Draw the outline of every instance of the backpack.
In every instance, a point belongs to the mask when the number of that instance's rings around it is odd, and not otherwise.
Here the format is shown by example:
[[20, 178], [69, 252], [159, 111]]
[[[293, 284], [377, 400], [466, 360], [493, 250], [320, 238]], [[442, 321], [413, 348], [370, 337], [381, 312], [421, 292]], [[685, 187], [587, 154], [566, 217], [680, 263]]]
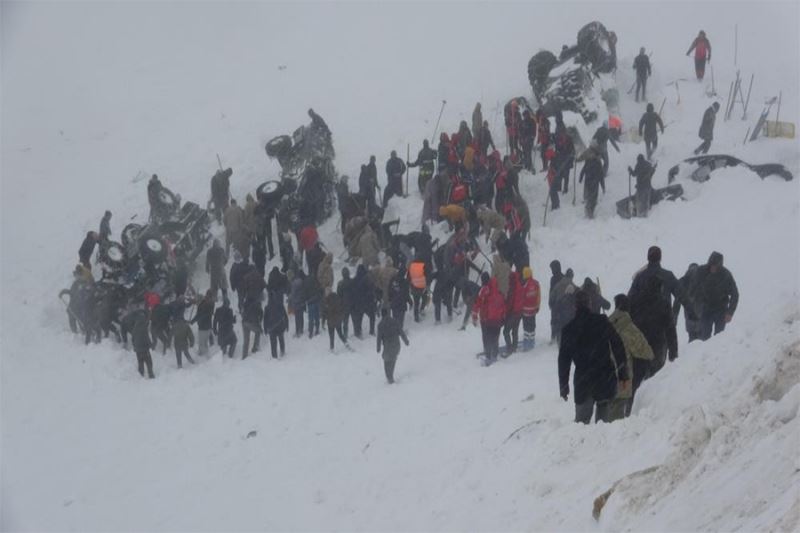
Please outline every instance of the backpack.
[[468, 190], [466, 185], [459, 181], [452, 187], [450, 202], [454, 204], [458, 204], [464, 202], [467, 198], [468, 194]]

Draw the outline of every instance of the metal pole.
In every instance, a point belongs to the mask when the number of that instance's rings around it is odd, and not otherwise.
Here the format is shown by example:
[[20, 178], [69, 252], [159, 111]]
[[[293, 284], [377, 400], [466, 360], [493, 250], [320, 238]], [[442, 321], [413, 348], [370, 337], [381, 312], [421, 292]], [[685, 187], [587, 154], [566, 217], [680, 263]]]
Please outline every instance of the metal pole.
[[407, 149], [406, 170], [406, 194], [405, 192], [406, 198], [409, 194], [409, 172], [408, 163], [410, 160], [410, 143], [407, 143]]
[[442, 106], [440, 110], [440, 113], [435, 126], [434, 132], [431, 138], [431, 143], [435, 142], [435, 136], [439, 126], [440, 120], [442, 116], [446, 103], [446, 99], [442, 101]]
[[752, 88], [754, 78], [754, 74], [751, 74], [751, 80], [749, 86], [746, 100], [744, 106], [743, 116], [742, 119], [744, 120], [746, 117], [747, 109], [749, 105], [750, 96]]
[[735, 24], [735, 36], [734, 57], [734, 63], [735, 67], [737, 65], [738, 55], [738, 24], [739, 23]]
[[572, 205], [575, 206], [576, 204], [576, 199], [577, 177], [577, 158], [576, 158], [573, 163], [574, 164], [573, 173], [573, 194]]

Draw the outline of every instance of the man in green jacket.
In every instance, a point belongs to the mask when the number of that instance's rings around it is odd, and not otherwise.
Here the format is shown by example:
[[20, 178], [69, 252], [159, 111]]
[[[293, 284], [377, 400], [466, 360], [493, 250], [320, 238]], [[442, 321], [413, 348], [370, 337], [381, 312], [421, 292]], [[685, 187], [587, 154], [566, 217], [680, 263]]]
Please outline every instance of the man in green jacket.
[[618, 391], [616, 397], [612, 402], [610, 409], [610, 419], [614, 420], [629, 416], [632, 408], [635, 392], [649, 371], [650, 363], [654, 358], [653, 352], [644, 335], [633, 322], [629, 314], [630, 306], [628, 297], [623, 294], [619, 294], [614, 297], [615, 311], [609, 316], [609, 320], [623, 342], [627, 357], [628, 384], [633, 384]]

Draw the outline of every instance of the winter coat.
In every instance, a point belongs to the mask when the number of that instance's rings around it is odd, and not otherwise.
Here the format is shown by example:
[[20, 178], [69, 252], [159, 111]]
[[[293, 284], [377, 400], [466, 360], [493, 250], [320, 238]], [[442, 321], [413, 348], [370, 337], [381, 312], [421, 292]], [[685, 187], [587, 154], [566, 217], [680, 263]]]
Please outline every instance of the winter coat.
[[694, 49], [695, 53], [695, 59], [705, 60], [706, 58], [710, 63], [711, 59], [711, 46], [709, 40], [704, 36], [697, 36], [685, 55], [689, 55]]
[[517, 317], [522, 316], [524, 301], [524, 291], [520, 273], [518, 272], [513, 272], [510, 274], [509, 289], [508, 294], [506, 298], [507, 302], [507, 315]]
[[212, 246], [207, 252], [206, 257], [206, 271], [213, 276], [224, 277], [224, 268], [227, 261], [225, 250], [221, 247]]
[[290, 290], [289, 282], [287, 276], [281, 272], [276, 265], [270, 272], [267, 283], [267, 291], [271, 294], [278, 294], [282, 296], [288, 294]]
[[308, 276], [316, 276], [319, 266], [322, 262], [325, 257], [325, 253], [318, 243], [306, 252], [306, 258], [308, 269]]
[[[605, 315], [590, 313], [588, 309], [582, 308], [576, 311], [576, 316], [562, 329], [558, 361], [559, 382], [562, 390], [567, 387], [572, 362], [575, 366], [573, 385], [574, 398], [576, 405], [584, 402], [590, 397], [596, 402], [608, 400], [614, 398], [617, 392], [617, 382], [628, 378], [628, 373], [625, 348], [621, 339]], [[612, 351], [614, 358], [612, 362], [611, 355]]]
[[245, 212], [240, 206], [231, 204], [230, 206], [226, 208], [223, 217], [223, 221], [227, 235], [236, 235], [241, 233], [244, 228], [245, 222]]
[[671, 305], [672, 297], [680, 301], [682, 297], [676, 278], [672, 272], [661, 267], [659, 263], [648, 263], [645, 267], [639, 270], [635, 275], [631, 286], [628, 292], [628, 296], [631, 301], [639, 298], [640, 294], [644, 291], [646, 286], [650, 283], [652, 278], [656, 278], [661, 281], [661, 296]]
[[698, 134], [701, 139], [708, 141], [713, 140], [713, 134], [716, 116], [716, 110], [713, 105], [708, 107], [704, 113]]
[[291, 290], [288, 301], [290, 310], [295, 313], [301, 312], [305, 311], [306, 300], [304, 292], [304, 279], [298, 276], [291, 281]]
[[493, 140], [491, 132], [488, 127], [481, 127], [480, 133], [478, 138], [480, 154], [485, 156], [490, 146], [494, 150], [496, 149]]
[[180, 319], [174, 322], [173, 331], [174, 347], [176, 351], [187, 349], [190, 347], [194, 346], [195, 339], [190, 325], [184, 319]]
[[508, 294], [509, 286], [509, 281], [511, 270], [509, 263], [504, 260], [498, 253], [493, 258], [491, 276], [497, 279], [498, 288], [504, 297]]
[[330, 292], [323, 301], [323, 316], [327, 320], [328, 327], [335, 328], [342, 324], [345, 318], [345, 311], [343, 299], [337, 292]]
[[395, 312], [404, 312], [413, 305], [410, 294], [410, 287], [406, 276], [399, 273], [390, 281], [388, 292], [388, 300], [390, 308]]
[[538, 281], [532, 278], [526, 280], [522, 288], [523, 293], [522, 300], [522, 315], [525, 317], [535, 316], [538, 312], [540, 307], [541, 299], [540, 285]]
[[653, 140], [657, 139], [657, 126], [663, 135], [664, 125], [660, 116], [654, 111], [647, 111], [642, 116], [639, 123], [639, 135], [644, 134], [644, 140]]
[[254, 330], [261, 331], [261, 325], [263, 316], [263, 312], [259, 301], [254, 299], [246, 299], [242, 311], [242, 326]]
[[249, 271], [244, 275], [243, 282], [243, 289], [247, 298], [257, 300], [259, 303], [262, 299], [264, 290], [266, 289], [266, 284], [262, 275], [256, 268], [250, 267]]
[[422, 169], [431, 173], [433, 172], [437, 155], [437, 151], [429, 147], [423, 147], [419, 152], [416, 161], [410, 162], [408, 166], [412, 168], [418, 166]]
[[317, 269], [317, 279], [321, 287], [325, 294], [329, 293], [333, 287], [334, 276], [332, 267], [333, 257], [333, 253], [327, 253]]
[[483, 126], [483, 117], [480, 102], [475, 107], [472, 114], [472, 135], [477, 139]]
[[288, 317], [282, 302], [282, 298], [271, 297], [264, 308], [263, 315], [263, 330], [265, 334], [279, 334], [288, 330]]
[[392, 178], [396, 179], [402, 177], [406, 170], [406, 166], [404, 162], [398, 157], [394, 157], [387, 160], [386, 167], [386, 174], [388, 179], [391, 180]]
[[604, 173], [603, 164], [599, 157], [589, 157], [585, 162], [579, 175], [579, 183], [583, 183], [585, 177], [586, 181], [586, 189], [596, 196], [599, 185], [605, 193]]
[[609, 302], [601, 296], [599, 287], [593, 282], [587, 278], [581, 288], [589, 295], [589, 310], [593, 313], [598, 313], [602, 310], [609, 310], [611, 306]]
[[656, 370], [664, 364], [664, 357], [668, 352], [670, 361], [677, 357], [677, 334], [670, 304], [659, 292], [660, 282], [651, 279], [646, 287], [634, 297], [630, 298], [631, 308], [630, 315], [634, 323], [644, 335], [656, 357]]
[[321, 287], [315, 276], [308, 275], [303, 282], [303, 293], [307, 304], [316, 303], [320, 303], [323, 296]]
[[132, 344], [134, 352], [139, 353], [143, 353], [149, 351], [151, 348], [151, 340], [148, 327], [149, 323], [147, 316], [142, 313], [137, 319], [134, 325], [132, 333]]
[[551, 316], [551, 322], [557, 331], [561, 329], [572, 320], [575, 315], [575, 294], [578, 289], [571, 278], [564, 276], [556, 285], [553, 291], [554, 304]]
[[506, 305], [505, 298], [498, 288], [498, 282], [496, 278], [492, 277], [487, 284], [481, 288], [473, 305], [472, 314], [473, 322], [479, 318], [482, 325], [494, 327], [500, 326], [505, 322], [506, 314]]
[[251, 265], [245, 261], [233, 262], [235, 263], [231, 266], [229, 274], [230, 289], [237, 292], [243, 290], [244, 290], [244, 277], [251, 270]]
[[409, 343], [408, 339], [398, 321], [390, 316], [384, 316], [378, 324], [376, 333], [377, 349], [379, 353], [383, 347], [383, 357], [386, 359], [392, 359], [396, 358], [400, 350], [400, 338], [407, 346]]
[[654, 167], [649, 162], [644, 159], [637, 160], [637, 163], [633, 170], [633, 174], [636, 178], [636, 186], [637, 190], [650, 189], [652, 176], [654, 172]]
[[398, 273], [398, 269], [393, 266], [391, 260], [387, 259], [387, 265], [374, 267], [369, 271], [369, 278], [374, 286], [381, 292], [382, 296], [383, 307], [388, 307], [389, 297], [389, 285]]
[[220, 337], [221, 344], [226, 344], [222, 341], [225, 339], [229, 339], [232, 334], [235, 338], [234, 327], [236, 319], [232, 309], [228, 306], [220, 306], [214, 314], [213, 321], [213, 332]]
[[683, 277], [678, 280], [678, 291], [682, 296], [681, 300], [676, 299], [673, 303], [673, 316], [677, 319], [679, 314], [681, 305], [683, 305], [686, 318], [689, 321], [698, 321], [700, 316], [700, 311], [698, 303], [697, 284], [697, 275], [700, 268], [696, 265], [691, 265]]
[[91, 234], [87, 234], [78, 251], [79, 257], [80, 262], [84, 264], [90, 264], [90, 260], [96, 244], [98, 243]]
[[360, 257], [365, 265], [369, 266], [378, 265], [378, 255], [380, 251], [380, 247], [377, 236], [371, 227], [367, 226], [361, 234], [355, 247], [356, 254], [350, 253], [356, 257]]
[[737, 308], [739, 296], [737, 285], [730, 271], [722, 265], [716, 273], [712, 273], [707, 264], [698, 268], [696, 287], [696, 301], [702, 317], [707, 318], [726, 315], [733, 315]]
[[191, 321], [192, 324], [197, 324], [200, 331], [207, 331], [212, 329], [212, 317], [214, 313], [214, 302], [210, 299], [203, 298], [198, 304], [195, 316]]
[[646, 54], [641, 53], [635, 57], [633, 65], [633, 69], [636, 71], [637, 77], [643, 79], [649, 77], [651, 74], [651, 67], [650, 63], [649, 58]]
[[[224, 171], [221, 170], [215, 173], [211, 180], [211, 195], [215, 202], [220, 202], [220, 204], [227, 203], [229, 197], [230, 179], [232, 172], [231, 168]], [[216, 207], [223, 207], [222, 204]]]
[[620, 337], [624, 344], [627, 357], [628, 379], [632, 378], [633, 358], [650, 361], [654, 358], [653, 351], [644, 335], [634, 323], [629, 313], [617, 309], [609, 316], [609, 320]]
[[484, 233], [488, 238], [493, 230], [496, 231], [503, 232], [505, 227], [505, 217], [501, 214], [494, 210], [483, 207], [478, 210], [477, 215], [480, 225]]
[[359, 265], [356, 274], [350, 287], [350, 294], [349, 298], [353, 313], [369, 313], [374, 312], [376, 307], [375, 296], [375, 288], [370, 280], [365, 265]]
[[249, 235], [255, 234], [257, 229], [256, 214], [256, 203], [252, 195], [247, 193], [245, 205], [243, 212], [243, 228]]
[[461, 206], [454, 204], [448, 204], [448, 205], [440, 207], [438, 214], [443, 218], [453, 225], [466, 223], [467, 220], [466, 215], [466, 210]]

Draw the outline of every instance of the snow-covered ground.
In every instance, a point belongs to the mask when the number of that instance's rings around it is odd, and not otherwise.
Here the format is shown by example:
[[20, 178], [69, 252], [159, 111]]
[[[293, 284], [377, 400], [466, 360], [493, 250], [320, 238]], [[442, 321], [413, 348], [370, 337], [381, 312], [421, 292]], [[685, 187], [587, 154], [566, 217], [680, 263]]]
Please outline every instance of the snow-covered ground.
[[[619, 35], [618, 85], [624, 94], [633, 79], [629, 65], [641, 45], [653, 51], [652, 101], [667, 97], [656, 181], [665, 184], [667, 168], [692, 153], [702, 112], [711, 102], [684, 51], [701, 27], [712, 39], [716, 89], [722, 103], [737, 69], [756, 76], [747, 120], [719, 121], [712, 152], [730, 153], [752, 163], [781, 162], [800, 178], [799, 141], [763, 139], [741, 146], [765, 98], [783, 91], [782, 119], [798, 123], [798, 5], [761, 3], [524, 4], [32, 3], [0, 3], [2, 70], [1, 426], [2, 496], [0, 527], [4, 530], [797, 530], [800, 526], [800, 185], [735, 169], [716, 171], [708, 183], [688, 186], [688, 201], [657, 205], [647, 220], [624, 221], [614, 216], [614, 202], [628, 193], [627, 172], [644, 145], [622, 144], [622, 154], [612, 153], [608, 189], [592, 222], [569, 199], [542, 224], [546, 184], [542, 174], [521, 176], [535, 227], [530, 245], [534, 273], [547, 289], [547, 264], [556, 257], [580, 279], [599, 277], [606, 297], [626, 291], [650, 244], [662, 246], [665, 266], [681, 275], [690, 261], [704, 262], [712, 250], [722, 251], [742, 293], [738, 312], [725, 335], [688, 346], [680, 318], [680, 358], [642, 387], [632, 418], [608, 425], [580, 426], [572, 423], [573, 405], [559, 399], [554, 348], [546, 344], [548, 313], [539, 314], [539, 346], [487, 369], [477, 366], [480, 332], [450, 324], [434, 327], [432, 317], [410, 328], [411, 347], [400, 353], [397, 386], [386, 386], [373, 338], [354, 342], [355, 352], [328, 353], [327, 338], [289, 340], [286, 359], [223, 360], [218, 354], [180, 372], [172, 354], [155, 356], [157, 380], [141, 380], [132, 355], [109, 342], [85, 348], [70, 332], [56, 292], [68, 284], [82, 237], [111, 208], [115, 233], [133, 216], [146, 214], [145, 182], [135, 176], [155, 172], [186, 199], [205, 202], [217, 152], [234, 171], [232, 192], [239, 198], [278, 171], [262, 150], [265, 140], [305, 122], [309, 105], [324, 117], [333, 131], [339, 171], [352, 176], [371, 153], [383, 162], [391, 149], [416, 151], [431, 133], [443, 98], [448, 101], [441, 124], [451, 132], [480, 99], [497, 140], [503, 137], [495, 108], [511, 96], [528, 94], [526, 62], [540, 47], [556, 51], [590, 20], [599, 19]], [[597, 523], [591, 517], [593, 499], [622, 477], [654, 465], [659, 469], [620, 483]], [[390, 206], [408, 230], [416, 226], [422, 202], [415, 194]], [[627, 125], [635, 123], [644, 108], [624, 95], [621, 114]], [[323, 241], [337, 251], [341, 245], [334, 220], [321, 229]], [[734, 25], [738, 23], [738, 65], [733, 62]], [[680, 78], [680, 106], [670, 81]]]

